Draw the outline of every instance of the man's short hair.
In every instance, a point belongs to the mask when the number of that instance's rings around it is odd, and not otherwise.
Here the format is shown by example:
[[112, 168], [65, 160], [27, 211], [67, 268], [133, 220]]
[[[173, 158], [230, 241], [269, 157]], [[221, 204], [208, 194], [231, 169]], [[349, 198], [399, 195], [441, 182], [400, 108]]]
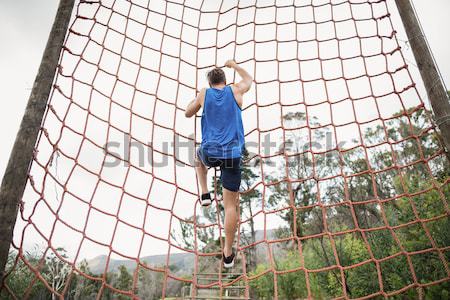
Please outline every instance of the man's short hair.
[[226, 84], [226, 79], [225, 72], [220, 68], [214, 68], [207, 73], [207, 78], [210, 86], [215, 85], [222, 83]]

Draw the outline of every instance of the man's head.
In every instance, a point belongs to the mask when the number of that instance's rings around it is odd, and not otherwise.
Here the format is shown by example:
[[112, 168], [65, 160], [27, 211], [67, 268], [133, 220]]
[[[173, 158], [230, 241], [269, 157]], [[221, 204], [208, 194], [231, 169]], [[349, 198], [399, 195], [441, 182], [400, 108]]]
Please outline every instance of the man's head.
[[226, 84], [226, 79], [225, 72], [220, 68], [214, 68], [207, 73], [207, 77], [210, 87], [221, 84]]

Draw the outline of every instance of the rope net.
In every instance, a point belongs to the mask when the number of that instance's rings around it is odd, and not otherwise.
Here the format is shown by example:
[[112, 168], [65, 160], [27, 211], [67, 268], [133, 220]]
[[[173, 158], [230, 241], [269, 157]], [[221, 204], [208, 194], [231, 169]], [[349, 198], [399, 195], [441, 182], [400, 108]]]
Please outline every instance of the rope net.
[[[448, 296], [450, 241], [448, 236], [450, 187], [449, 165], [427, 105], [423, 102], [393, 27], [391, 0], [212, 1], [79, 0], [68, 32], [20, 209], [1, 293], [2, 297], [20, 299], [52, 296], [69, 299], [201, 297], [203, 291], [216, 291], [219, 298], [231, 298], [230, 287], [241, 287], [233, 297], [259, 299], [404, 297], [409, 298], [431, 298]], [[245, 95], [243, 115], [247, 146], [240, 197], [239, 224], [235, 247], [240, 251], [232, 273], [221, 268], [220, 256], [224, 233], [220, 183], [209, 174], [216, 196], [212, 206], [205, 209], [198, 204], [199, 189], [193, 165], [194, 146], [200, 141], [199, 118], [188, 119], [183, 115], [186, 105], [206, 83], [205, 73], [210, 67], [219, 66], [232, 57], [255, 78], [251, 91]], [[229, 83], [240, 79], [229, 69], [225, 69]], [[212, 273], [212, 280], [200, 281]], [[210, 292], [203, 299], [214, 298]]]

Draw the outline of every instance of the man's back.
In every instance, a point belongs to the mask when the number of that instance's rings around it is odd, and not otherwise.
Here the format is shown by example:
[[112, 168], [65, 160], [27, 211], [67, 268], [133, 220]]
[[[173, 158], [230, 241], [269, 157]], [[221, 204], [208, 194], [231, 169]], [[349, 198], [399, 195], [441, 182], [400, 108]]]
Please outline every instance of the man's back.
[[227, 85], [221, 89], [215, 88], [210, 88], [206, 89], [201, 122], [202, 136], [202, 148], [208, 156], [215, 158], [233, 158], [240, 157], [242, 153], [242, 148], [244, 144], [244, 132], [241, 114], [241, 109], [237, 103], [232, 90], [231, 86]]
[[195, 168], [201, 188], [200, 202], [202, 206], [209, 206], [212, 202], [211, 194], [208, 189], [207, 182], [207, 167], [220, 167], [220, 179], [222, 183], [223, 201], [225, 216], [224, 224], [225, 230], [225, 243], [222, 254], [224, 267], [229, 268], [233, 266], [235, 255], [232, 248], [236, 233], [238, 216], [237, 211], [239, 190], [242, 172], [241, 165], [241, 156], [244, 144], [244, 133], [241, 114], [241, 109], [243, 101], [242, 95], [250, 89], [253, 78], [233, 60], [229, 60], [225, 63], [226, 67], [233, 68], [242, 77], [241, 81], [230, 86], [226, 84], [226, 77], [224, 71], [219, 68], [215, 68], [207, 73], [207, 77], [210, 88], [201, 90], [195, 99], [189, 103], [185, 111], [185, 117], [192, 117], [203, 107], [201, 123], [202, 135], [202, 145], [197, 149], [195, 159]]

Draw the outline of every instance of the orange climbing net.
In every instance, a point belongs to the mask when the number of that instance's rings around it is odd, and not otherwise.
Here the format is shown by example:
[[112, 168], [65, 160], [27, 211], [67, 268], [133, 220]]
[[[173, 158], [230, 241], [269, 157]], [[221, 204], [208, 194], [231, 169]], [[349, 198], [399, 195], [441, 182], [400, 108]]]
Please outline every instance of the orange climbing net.
[[[112, 292], [135, 298], [146, 298], [139, 291], [142, 271], [159, 275], [162, 288], [154, 298], [172, 297], [177, 282], [192, 284], [191, 297], [201, 288], [217, 286], [223, 290], [229, 283], [220, 279], [227, 274], [216, 263], [217, 281], [201, 285], [197, 279], [205, 264], [222, 252], [216, 248], [209, 250], [210, 241], [223, 241], [223, 217], [217, 201], [207, 213], [199, 207], [197, 182], [192, 160], [194, 144], [199, 141], [198, 121], [184, 118], [184, 107], [206, 83], [204, 73], [232, 57], [253, 75], [255, 83], [244, 102], [243, 117], [249, 154], [246, 158], [247, 169], [253, 173], [242, 185], [241, 199], [248, 199], [249, 205], [241, 207], [237, 245], [241, 255], [238, 264], [240, 274], [235, 281], [244, 281], [246, 298], [253, 293], [264, 297], [253, 283], [268, 277], [271, 297], [288, 298], [284, 282], [289, 274], [301, 274], [294, 283], [302, 288], [301, 297], [365, 298], [403, 294], [425, 296], [428, 288], [446, 284], [450, 278], [448, 263], [450, 244], [441, 236], [450, 213], [448, 205], [449, 190], [448, 161], [401, 50], [387, 0], [211, 1], [79, 0], [67, 35], [35, 154], [14, 234], [11, 257], [0, 292], [15, 298], [33, 297], [40, 287], [61, 297], [80, 297], [85, 292], [75, 288], [92, 281], [91, 292], [100, 297]], [[127, 286], [119, 279], [111, 281], [107, 272], [117, 266], [117, 260], [127, 261], [133, 273]], [[185, 273], [172, 268], [180, 254], [193, 260]], [[351, 283], [359, 280], [358, 275], [371, 284], [371, 288], [358, 292]], [[294, 263], [287, 266], [280, 262], [288, 248]], [[44, 247], [33, 259], [28, 254], [35, 243]], [[144, 257], [163, 253], [158, 263], [147, 262]], [[396, 274], [388, 265], [403, 266], [402, 274]], [[259, 263], [249, 264], [250, 252], [259, 257]], [[80, 265], [84, 258], [102, 258], [85, 265]], [[249, 228], [262, 231], [248, 239]], [[390, 280], [394, 274], [400, 283], [394, 288]], [[21, 285], [13, 280], [29, 273]], [[231, 83], [236, 75], [226, 70]], [[274, 234], [276, 228], [283, 228], [283, 234]], [[346, 249], [346, 239], [351, 241], [351, 250]], [[430, 268], [423, 267], [423, 258]]]

